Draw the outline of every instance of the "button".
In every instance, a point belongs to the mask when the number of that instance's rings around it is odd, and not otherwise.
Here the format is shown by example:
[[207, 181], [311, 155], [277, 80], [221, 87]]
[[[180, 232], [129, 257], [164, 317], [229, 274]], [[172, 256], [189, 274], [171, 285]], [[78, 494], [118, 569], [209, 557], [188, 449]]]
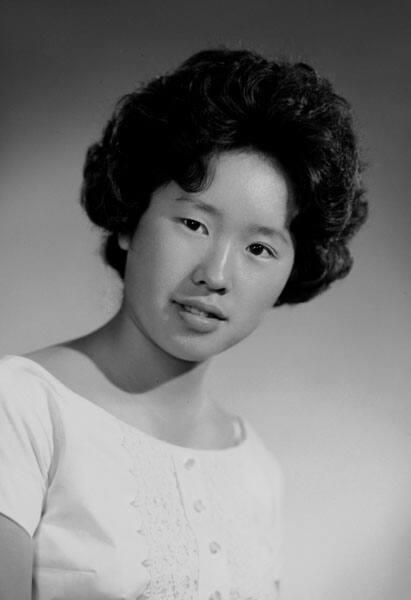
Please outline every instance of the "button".
[[184, 465], [187, 470], [189, 470], [193, 468], [195, 464], [195, 460], [192, 458], [190, 458], [186, 460]]
[[213, 541], [211, 543], [210, 541], [209, 548], [210, 552], [214, 554], [218, 552], [221, 548], [220, 544], [217, 543], [219, 542]]
[[146, 559], [141, 562], [141, 564], [146, 567], [152, 566], [151, 565], [151, 561], [150, 559]]
[[194, 503], [193, 505], [196, 512], [200, 513], [201, 512], [205, 509], [205, 505], [203, 503], [201, 499], [197, 499]]

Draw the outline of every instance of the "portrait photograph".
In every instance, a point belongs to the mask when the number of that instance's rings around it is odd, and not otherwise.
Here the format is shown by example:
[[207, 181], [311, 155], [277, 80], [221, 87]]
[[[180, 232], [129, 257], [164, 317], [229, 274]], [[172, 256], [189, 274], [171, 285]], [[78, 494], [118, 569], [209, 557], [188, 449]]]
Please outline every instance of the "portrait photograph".
[[404, 2], [232, 0], [187, 1], [144, 0], [0, 1], [0, 53], [2, 80], [0, 118], [0, 600], [409, 600], [411, 596], [411, 208], [409, 174], [411, 166], [411, 11]]

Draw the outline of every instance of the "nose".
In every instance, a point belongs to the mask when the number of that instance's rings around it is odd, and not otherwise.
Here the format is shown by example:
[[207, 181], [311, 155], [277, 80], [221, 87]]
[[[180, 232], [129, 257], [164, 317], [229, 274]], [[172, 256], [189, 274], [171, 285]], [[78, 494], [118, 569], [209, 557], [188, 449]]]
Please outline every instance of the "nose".
[[215, 243], [201, 258], [198, 262], [192, 273], [192, 281], [198, 286], [203, 286], [214, 292], [224, 295], [231, 289], [231, 248], [229, 243]]

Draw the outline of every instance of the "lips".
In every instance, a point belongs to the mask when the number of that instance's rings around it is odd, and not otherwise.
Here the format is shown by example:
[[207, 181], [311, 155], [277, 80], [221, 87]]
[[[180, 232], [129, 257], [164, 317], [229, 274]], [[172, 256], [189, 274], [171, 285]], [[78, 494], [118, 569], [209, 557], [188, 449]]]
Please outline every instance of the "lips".
[[184, 331], [190, 335], [195, 334], [205, 335], [218, 331], [223, 326], [227, 319], [222, 311], [213, 305], [201, 303], [196, 301], [195, 303], [190, 301], [184, 300], [184, 302], [173, 301], [172, 304], [176, 307], [176, 311], [179, 317], [180, 324], [184, 324]]
[[214, 305], [197, 300], [184, 300], [178, 301], [173, 301], [177, 304], [187, 312], [202, 317], [215, 319], [219, 321], [223, 321], [228, 320], [226, 316], [220, 308]]

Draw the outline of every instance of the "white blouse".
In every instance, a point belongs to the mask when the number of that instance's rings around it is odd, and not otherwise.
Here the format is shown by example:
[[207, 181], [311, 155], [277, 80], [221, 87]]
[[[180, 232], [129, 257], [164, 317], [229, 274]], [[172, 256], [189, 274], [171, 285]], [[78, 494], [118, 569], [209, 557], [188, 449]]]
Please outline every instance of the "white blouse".
[[216, 450], [191, 449], [162, 441], [124, 422], [71, 390], [34, 361], [16, 355], [0, 359], [0, 512], [15, 521], [33, 537], [35, 546], [32, 600], [273, 600], [280, 569], [282, 475], [276, 460], [249, 424], [243, 421], [245, 437], [237, 446]]

